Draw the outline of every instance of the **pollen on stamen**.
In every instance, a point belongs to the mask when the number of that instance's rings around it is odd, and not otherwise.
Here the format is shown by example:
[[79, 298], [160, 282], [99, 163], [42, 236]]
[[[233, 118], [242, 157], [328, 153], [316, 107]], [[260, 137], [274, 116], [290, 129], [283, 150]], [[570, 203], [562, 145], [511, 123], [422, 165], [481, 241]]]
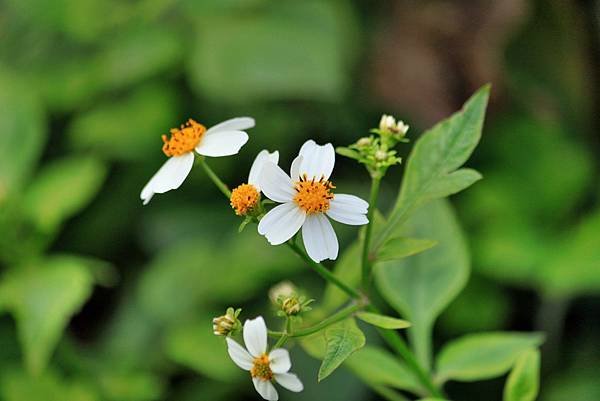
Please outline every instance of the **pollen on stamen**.
[[236, 214], [240, 216], [244, 216], [254, 209], [258, 203], [260, 199], [260, 194], [257, 189], [253, 185], [249, 184], [242, 184], [234, 189], [231, 194], [230, 203]]
[[189, 119], [186, 123], [181, 125], [179, 129], [175, 128], [170, 130], [171, 137], [167, 139], [167, 135], [162, 135], [162, 139], [164, 143], [162, 149], [165, 155], [169, 157], [175, 156], [179, 156], [194, 150], [195, 147], [199, 144], [202, 137], [206, 131], [206, 129], [203, 125], [198, 123], [194, 119]]
[[262, 354], [261, 356], [254, 358], [253, 365], [250, 371], [252, 378], [258, 378], [264, 381], [271, 381], [273, 378], [273, 373], [270, 367], [270, 362], [269, 358], [267, 354]]
[[303, 210], [308, 214], [319, 213], [323, 213], [330, 209], [330, 202], [334, 197], [333, 193], [330, 191], [336, 187], [329, 181], [322, 177], [318, 181], [314, 179], [309, 180], [305, 174], [295, 185], [296, 194], [293, 201]]

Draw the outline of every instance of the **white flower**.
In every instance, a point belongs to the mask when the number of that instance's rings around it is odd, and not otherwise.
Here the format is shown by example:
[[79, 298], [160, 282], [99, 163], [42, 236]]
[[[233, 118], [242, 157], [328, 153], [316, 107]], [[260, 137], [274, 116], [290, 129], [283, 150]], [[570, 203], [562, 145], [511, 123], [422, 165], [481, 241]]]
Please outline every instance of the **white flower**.
[[141, 191], [140, 197], [145, 205], [149, 202], [156, 193], [162, 193], [179, 188], [190, 172], [194, 162], [194, 150], [200, 155], [214, 157], [227, 156], [237, 154], [241, 148], [248, 140], [248, 135], [244, 130], [254, 127], [255, 123], [254, 119], [249, 117], [238, 117], [223, 122], [207, 129], [202, 125], [191, 119], [179, 128], [170, 130], [171, 138], [167, 139], [167, 135], [163, 135], [163, 151], [169, 158]]
[[265, 400], [278, 401], [278, 394], [273, 384], [273, 380], [290, 391], [299, 392], [303, 390], [303, 384], [295, 374], [288, 373], [291, 367], [291, 361], [287, 350], [280, 348], [267, 353], [267, 329], [263, 318], [259, 317], [245, 322], [243, 330], [243, 337], [247, 350], [231, 338], [227, 337], [228, 353], [236, 365], [250, 373], [256, 390]]
[[259, 222], [258, 231], [273, 245], [281, 244], [289, 240], [302, 228], [302, 236], [307, 253], [314, 261], [319, 262], [326, 259], [337, 259], [339, 247], [338, 240], [328, 217], [342, 223], [352, 225], [363, 225], [368, 223], [367, 217], [368, 203], [356, 196], [344, 194], [333, 194], [332, 191], [335, 187], [329, 180], [335, 161], [335, 153], [332, 144], [317, 145], [312, 139], [302, 145], [299, 156], [293, 161], [291, 168], [291, 178], [283, 170], [273, 163], [265, 163], [261, 177], [261, 186], [264, 194], [273, 201], [282, 203], [268, 212]]
[[260, 195], [261, 191], [260, 186], [260, 178], [264, 164], [267, 162], [278, 164], [279, 156], [278, 150], [270, 154], [267, 150], [262, 150], [255, 159], [251, 167], [248, 179], [248, 183], [241, 184], [232, 191], [230, 199], [230, 203], [237, 215], [244, 216], [256, 206], [260, 199]]
[[403, 122], [404, 121], [398, 120], [397, 123], [393, 116], [383, 114], [380, 120], [379, 129], [382, 131], [384, 131], [401, 134], [402, 136], [406, 134], [410, 127]]

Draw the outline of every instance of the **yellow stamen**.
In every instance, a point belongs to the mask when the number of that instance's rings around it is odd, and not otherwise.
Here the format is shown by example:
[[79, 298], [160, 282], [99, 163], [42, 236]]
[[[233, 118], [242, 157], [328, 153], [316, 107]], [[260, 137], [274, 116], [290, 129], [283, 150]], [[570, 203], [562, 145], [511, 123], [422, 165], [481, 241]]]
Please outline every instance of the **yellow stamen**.
[[242, 184], [234, 189], [231, 194], [230, 203], [236, 214], [240, 216], [245, 216], [249, 212], [257, 205], [260, 198], [260, 194], [257, 189], [253, 185], [249, 184]]
[[258, 357], [254, 358], [253, 365], [250, 371], [252, 378], [258, 378], [264, 381], [271, 381], [273, 378], [273, 373], [270, 366], [269, 356], [265, 353]]
[[330, 202], [334, 197], [333, 193], [330, 191], [336, 187], [323, 177], [317, 181], [313, 178], [310, 182], [305, 174], [299, 181], [295, 183], [295, 189], [297, 193], [294, 199], [295, 203], [308, 214], [327, 212], [330, 206]]
[[206, 131], [206, 128], [192, 119], [189, 119], [185, 125], [182, 124], [179, 129], [174, 128], [170, 130], [171, 137], [168, 140], [166, 135], [161, 136], [164, 144], [162, 149], [166, 156], [170, 157], [173, 156], [179, 156], [193, 150], [199, 143], [203, 135]]

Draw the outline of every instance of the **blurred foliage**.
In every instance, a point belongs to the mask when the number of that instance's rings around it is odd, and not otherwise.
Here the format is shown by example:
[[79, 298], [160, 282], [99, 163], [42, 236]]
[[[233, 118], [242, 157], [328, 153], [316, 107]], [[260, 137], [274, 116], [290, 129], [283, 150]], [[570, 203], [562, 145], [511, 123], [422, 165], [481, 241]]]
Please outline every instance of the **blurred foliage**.
[[[541, 375], [541, 400], [598, 400], [597, 356], [572, 360], [586, 334], [596, 350], [599, 326], [590, 323], [597, 314], [600, 289], [600, 186], [597, 100], [594, 96], [598, 21], [584, 3], [549, 0], [501, 2], [503, 6], [528, 9], [506, 29], [500, 29], [482, 0], [472, 7], [456, 2], [391, 3], [241, 0], [56, 0], [7, 0], [0, 3], [0, 313], [0, 401], [76, 401], [227, 400], [248, 398], [251, 387], [226, 356], [224, 342], [210, 333], [210, 320], [231, 304], [248, 306], [244, 318], [267, 308], [267, 289], [282, 278], [294, 279], [316, 300], [315, 319], [334, 310], [346, 300], [339, 290], [324, 286], [284, 249], [269, 247], [251, 229], [238, 236], [236, 218], [202, 174], [192, 176], [177, 193], [156, 197], [151, 207], [141, 208], [137, 193], [163, 160], [160, 136], [190, 116], [210, 124], [231, 116], [249, 114], [258, 120], [250, 142], [237, 159], [217, 160], [213, 165], [232, 186], [246, 179], [252, 157], [262, 148], [279, 149], [288, 163], [297, 146], [308, 137], [344, 146], [367, 132], [382, 112], [394, 112], [412, 125], [409, 137], [429, 122], [419, 110], [455, 110], [482, 78], [471, 66], [482, 64], [470, 52], [473, 42], [499, 57], [500, 76], [490, 75], [496, 98], [472, 166], [482, 172], [484, 179], [455, 200], [463, 231], [448, 204], [436, 201], [421, 210], [379, 250], [391, 258], [424, 252], [406, 259], [382, 262], [377, 268], [377, 285], [382, 291], [386, 312], [412, 321], [409, 338], [433, 338], [433, 351], [426, 343], [416, 344], [420, 358], [447, 379], [507, 375], [505, 400], [534, 400], [536, 376]], [[422, 390], [405, 365], [365, 330], [369, 343], [317, 386], [318, 363], [303, 354], [312, 351], [308, 343], [292, 349], [294, 368], [306, 383], [305, 393], [281, 395], [285, 399], [363, 400], [373, 396], [348, 371], [374, 389]], [[446, 82], [443, 96], [427, 96], [434, 82], [400, 90], [387, 80], [385, 97], [371, 79], [429, 70], [439, 61]], [[405, 192], [431, 198], [452, 194], [481, 178], [471, 170], [459, 169], [460, 162], [442, 166], [434, 172], [455, 177], [451, 187], [436, 187], [434, 192]], [[359, 248], [340, 227], [342, 242], [349, 246], [336, 266], [336, 274], [353, 284], [359, 281]], [[340, 189], [358, 188], [366, 178], [361, 169], [339, 158]], [[461, 36], [459, 28], [483, 10], [490, 29]], [[393, 207], [400, 179], [393, 173], [383, 188], [382, 205]], [[541, 364], [532, 348], [541, 341], [532, 329], [545, 331], [551, 347], [542, 351]], [[451, 399], [480, 399], [451, 385]], [[498, 346], [515, 350], [508, 360], [496, 358]], [[567, 306], [564, 315], [549, 308], [557, 300]], [[467, 334], [486, 330], [511, 330], [497, 334]], [[416, 161], [411, 174], [428, 174], [431, 170], [419, 170]], [[388, 65], [387, 75], [372, 67]], [[471, 279], [469, 275], [469, 249], [473, 258]], [[442, 351], [435, 364], [430, 353]], [[450, 37], [455, 46], [441, 46]], [[441, 8], [443, 20], [434, 19]]]

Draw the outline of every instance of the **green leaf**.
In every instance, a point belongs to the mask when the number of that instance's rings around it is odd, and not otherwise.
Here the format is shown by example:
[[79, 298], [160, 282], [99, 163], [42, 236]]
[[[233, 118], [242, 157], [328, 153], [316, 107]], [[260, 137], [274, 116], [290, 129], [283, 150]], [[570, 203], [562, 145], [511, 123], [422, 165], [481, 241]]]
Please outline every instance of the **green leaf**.
[[541, 279], [547, 292], [556, 297], [568, 297], [583, 294], [596, 294], [600, 287], [600, 209], [587, 216], [572, 230], [567, 232], [563, 235], [561, 244], [550, 250]]
[[93, 387], [83, 380], [78, 380], [71, 378], [64, 378], [53, 372], [47, 372], [38, 377], [33, 377], [20, 369], [16, 367], [3, 369], [0, 378], [0, 398], [5, 401], [22, 401], [37, 400], [60, 401], [98, 401], [102, 400]]
[[16, 81], [14, 77], [4, 74], [0, 70], [0, 203], [11, 192], [21, 189], [34, 168], [43, 148], [46, 134], [45, 127], [45, 117], [38, 99], [32, 95], [32, 90]]
[[318, 381], [321, 381], [327, 377], [345, 361], [351, 354], [365, 345], [365, 336], [355, 323], [354, 319], [350, 318], [338, 323], [330, 326], [325, 330], [326, 352], [318, 373]]
[[517, 360], [507, 380], [504, 390], [503, 401], [535, 401], [538, 394], [539, 388], [540, 352], [536, 349], [531, 349], [524, 352]]
[[168, 357], [174, 361], [190, 368], [201, 374], [216, 380], [225, 381], [230, 381], [242, 372], [233, 363], [227, 355], [227, 348], [224, 337], [220, 337], [213, 334], [211, 322], [213, 315], [205, 315], [200, 319], [175, 326], [168, 331], [165, 340], [165, 351]]
[[395, 237], [386, 242], [377, 252], [377, 261], [382, 261], [399, 259], [420, 253], [435, 246], [438, 241], [427, 239], [422, 239], [403, 237]]
[[15, 317], [17, 324], [19, 339], [24, 353], [26, 366], [31, 373], [38, 374], [45, 368], [52, 352], [59, 340], [72, 315], [78, 311], [91, 294], [93, 285], [93, 277], [84, 262], [78, 258], [65, 256], [54, 256], [37, 265], [27, 266], [21, 266], [17, 269], [9, 271], [4, 277], [0, 287], [0, 291], [3, 295], [5, 306]]
[[471, 170], [465, 169], [454, 172], [465, 163], [477, 145], [480, 139], [489, 93], [489, 86], [484, 86], [471, 97], [465, 104], [462, 110], [439, 123], [422, 135], [415, 145], [409, 157], [398, 198], [384, 228], [377, 238], [375, 249], [381, 246], [409, 216], [411, 212], [424, 203], [437, 197], [443, 197], [462, 189], [476, 181], [481, 176]]
[[372, 325], [386, 329], [401, 329], [406, 328], [411, 326], [410, 322], [400, 319], [369, 312], [359, 312], [355, 314], [358, 318]]
[[388, 303], [397, 310], [399, 314], [409, 320], [413, 326], [407, 331], [420, 361], [425, 366], [429, 366], [431, 362], [430, 349], [431, 329], [436, 318], [464, 287], [469, 273], [469, 259], [465, 242], [454, 213], [447, 202], [439, 200], [418, 209], [406, 225], [407, 234], [416, 237], [431, 238], [438, 241], [438, 245], [427, 251], [409, 258], [377, 263], [374, 270], [377, 287]]
[[161, 134], [168, 133], [170, 128], [177, 125], [175, 118], [177, 114], [178, 96], [170, 87], [154, 85], [142, 87], [117, 103], [113, 101], [101, 104], [87, 112], [79, 114], [71, 123], [68, 130], [69, 141], [75, 149], [91, 150], [96, 154], [100, 154], [109, 158], [128, 160], [143, 160], [152, 155], [162, 156], [161, 148], [162, 142], [160, 138]]
[[191, 80], [198, 93], [213, 99], [236, 102], [247, 100], [252, 102], [281, 98], [313, 98], [321, 100], [340, 98], [348, 82], [348, 60], [355, 43], [352, 39], [354, 31], [354, 17], [348, 7], [341, 3], [331, 3], [307, 0], [300, 2], [268, 2], [263, 5], [260, 12], [241, 11], [208, 19], [201, 17], [198, 22], [199, 33], [194, 47], [190, 52], [191, 61], [189, 71]]
[[508, 371], [523, 352], [533, 347], [539, 346], [543, 341], [543, 336], [538, 333], [491, 332], [486, 333], [466, 335], [445, 345], [437, 357], [436, 368], [437, 379], [441, 382], [448, 380], [466, 381], [466, 382], [482, 380], [497, 377]]
[[373, 346], [366, 346], [353, 354], [344, 362], [344, 366], [348, 367], [355, 374], [369, 385], [374, 386], [382, 385], [404, 390], [415, 392], [420, 392], [421, 386], [418, 380], [402, 361], [382, 348]]
[[72, 156], [54, 162], [48, 165], [35, 180], [25, 194], [23, 206], [26, 214], [42, 231], [51, 232], [56, 229], [65, 220], [77, 213], [91, 201], [100, 189], [107, 172], [105, 165], [94, 158], [79, 156]]

